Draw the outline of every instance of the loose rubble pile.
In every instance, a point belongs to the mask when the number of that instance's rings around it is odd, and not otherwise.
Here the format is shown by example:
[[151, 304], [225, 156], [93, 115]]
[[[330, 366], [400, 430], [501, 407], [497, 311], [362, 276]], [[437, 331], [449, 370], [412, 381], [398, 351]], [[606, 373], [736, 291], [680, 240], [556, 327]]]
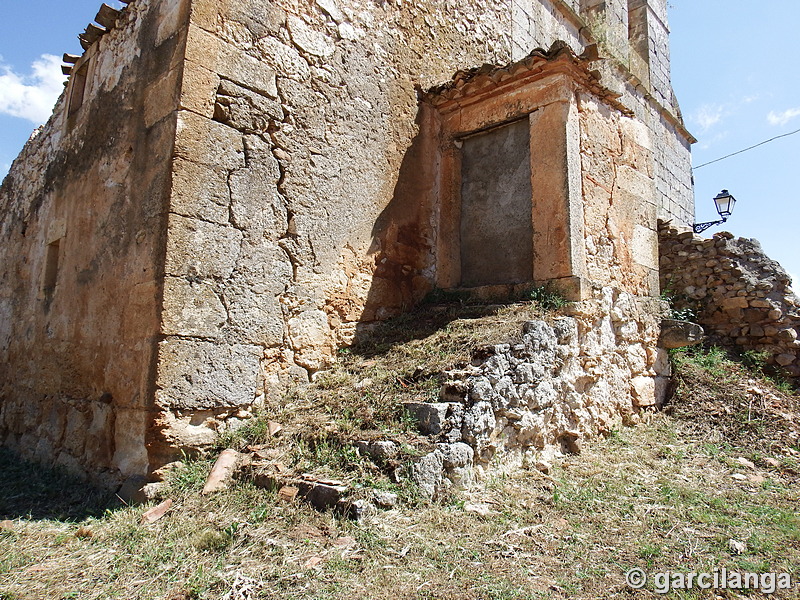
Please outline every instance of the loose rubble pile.
[[711, 342], [745, 351], [751, 350], [766, 353], [768, 363], [781, 368], [789, 377], [800, 377], [800, 368], [798, 330], [800, 326], [800, 300], [790, 288], [791, 279], [780, 264], [765, 255], [757, 240], [738, 238], [727, 232], [716, 233], [711, 239], [705, 239], [688, 230], [679, 230], [667, 223], [662, 223], [659, 230], [660, 244], [661, 287], [674, 297], [675, 307], [696, 310], [696, 320], [706, 329]]

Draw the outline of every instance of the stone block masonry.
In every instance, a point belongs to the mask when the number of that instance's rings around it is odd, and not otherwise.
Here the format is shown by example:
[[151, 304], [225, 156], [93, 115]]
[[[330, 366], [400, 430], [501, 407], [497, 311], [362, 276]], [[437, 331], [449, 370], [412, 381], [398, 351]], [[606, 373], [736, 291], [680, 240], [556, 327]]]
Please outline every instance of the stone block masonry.
[[710, 239], [705, 239], [685, 229], [676, 228], [667, 223], [661, 223], [659, 230], [662, 289], [675, 296], [677, 308], [688, 308], [697, 311], [697, 320], [706, 330], [711, 342], [742, 351], [766, 352], [769, 363], [788, 376], [794, 378], [800, 377], [800, 300], [791, 289], [791, 280], [780, 264], [765, 255], [757, 240], [737, 238], [726, 232], [717, 233]]
[[[442, 177], [443, 164], [458, 165], [465, 138], [514, 121], [529, 122], [530, 194], [522, 236], [534, 237], [515, 271], [516, 286], [559, 278], [578, 298], [587, 299], [596, 284], [647, 298], [656, 293], [656, 214], [691, 214], [692, 197], [687, 185], [689, 135], [683, 128], [666, 79], [666, 27], [654, 34], [661, 5], [653, 1], [639, 49], [644, 67], [636, 77], [628, 69], [624, 2], [590, 3], [599, 20], [589, 22], [584, 3], [576, 0], [369, 2], [361, 0], [131, 0], [121, 12], [102, 11], [82, 35], [83, 56], [68, 56], [70, 82], [52, 117], [23, 150], [0, 188], [0, 229], [8, 242], [0, 250], [0, 441], [22, 453], [109, 480], [149, 474], [184, 450], [206, 444], [270, 395], [279, 399], [288, 387], [306, 382], [334, 359], [336, 348], [370, 333], [370, 323], [403, 313], [436, 286], [450, 288], [476, 281], [444, 278], [446, 254], [455, 248], [461, 213], [461, 167]], [[611, 24], [613, 53], [598, 44], [601, 23]], [[448, 96], [435, 106], [425, 91], [436, 88]], [[475, 98], [494, 108], [490, 116], [475, 110]]]
[[[134, 3], [119, 13], [99, 17], [114, 28], [82, 41], [87, 51], [75, 60], [72, 77], [47, 124], [35, 131], [0, 186], [0, 386], [0, 442], [31, 458], [78, 472], [89, 472], [102, 483], [114, 483], [123, 475], [147, 473], [150, 463], [147, 446], [153, 419], [153, 383], [160, 318], [171, 164], [176, 126], [175, 114], [184, 48], [181, 20], [188, 19], [187, 3], [176, 0]], [[202, 328], [215, 326], [213, 317]]]

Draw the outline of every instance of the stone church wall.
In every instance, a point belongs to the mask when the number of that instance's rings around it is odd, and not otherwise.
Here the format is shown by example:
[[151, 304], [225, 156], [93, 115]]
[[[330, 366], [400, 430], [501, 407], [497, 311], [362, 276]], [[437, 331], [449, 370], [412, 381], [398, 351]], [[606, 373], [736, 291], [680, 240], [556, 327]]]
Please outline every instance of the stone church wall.
[[[146, 473], [178, 455], [181, 448], [203, 445], [269, 395], [306, 381], [333, 359], [335, 348], [369, 334], [370, 323], [399, 314], [423, 298], [437, 283], [436, 247], [441, 217], [435, 204], [424, 202], [438, 173], [433, 140], [424, 134], [434, 110], [419, 98], [460, 69], [505, 64], [562, 39], [576, 56], [597, 40], [578, 0], [379, 3], [356, 0], [133, 0], [112, 29], [92, 44], [74, 68], [69, 87], [50, 121], [26, 147], [0, 189], [3, 234], [18, 242], [3, 247], [0, 336], [3, 368], [0, 442], [42, 459], [50, 457], [73, 469], [106, 470], [110, 477]], [[570, 101], [576, 166], [572, 196], [585, 202], [584, 220], [569, 225], [588, 236], [572, 239], [590, 281], [641, 296], [655, 294], [655, 215], [668, 214], [690, 221], [688, 133], [681, 127], [661, 58], [648, 55], [636, 77], [622, 69], [627, 48], [617, 10], [602, 13], [618, 34], [616, 60], [585, 58], [604, 86], [617, 94], [624, 112], [583, 91]], [[648, 5], [642, 22], [647, 44], [666, 44], [660, 8]], [[86, 76], [84, 105], [72, 111], [72, 90]]]
[[[365, 322], [388, 318], [410, 307], [432, 289], [434, 209], [415, 201], [426, 182], [408, 174], [427, 151], [418, 141], [419, 123], [424, 117], [416, 92], [448, 79], [459, 66], [509, 62], [514, 42], [529, 48], [551, 43], [553, 35], [570, 41], [578, 52], [582, 44], [575, 27], [556, 11], [528, 10], [529, 18], [548, 27], [521, 30], [519, 10], [491, 3], [415, 3], [402, 5], [363, 3], [221, 2], [193, 1], [186, 54], [186, 69], [173, 168], [174, 185], [168, 238], [163, 333], [157, 403], [165, 409], [164, 429], [175, 445], [198, 435], [213, 435], [223, 417], [292, 382], [306, 381], [332, 358], [335, 345], [352, 342]], [[211, 371], [228, 371], [223, 385]], [[193, 365], [215, 364], [205, 375]], [[192, 372], [191, 385], [180, 374]]]
[[[293, 380], [304, 381], [330, 359], [336, 345], [354, 340], [364, 323], [398, 314], [422, 298], [436, 280], [433, 250], [437, 215], [434, 208], [414, 200], [427, 193], [424, 172], [428, 150], [418, 134], [427, 115], [417, 102], [417, 91], [447, 80], [458, 66], [508, 62], [517, 53], [548, 45], [558, 36], [579, 52], [588, 40], [568, 13], [549, 4], [513, 2], [513, 9], [492, 3], [418, 3], [403, 5], [321, 1], [314, 4], [194, 1], [188, 36], [186, 77], [173, 175], [175, 182], [170, 230], [165, 321], [162, 355], [171, 362], [232, 361], [241, 368], [225, 390], [229, 398], [257, 396]], [[591, 265], [597, 280], [653, 290], [655, 279], [655, 183], [664, 153], [652, 132], [652, 112], [635, 87], [625, 81], [619, 85], [646, 125], [627, 120], [620, 126], [626, 148], [619, 147], [620, 179], [593, 185], [601, 208], [587, 218], [598, 223], [613, 194], [619, 199], [611, 230], [598, 231], [593, 241]], [[191, 391], [165, 381], [158, 394], [162, 406], [192, 411], [206, 409], [212, 426], [216, 412], [230, 413], [229, 407], [215, 407], [214, 392], [195, 376]], [[206, 331], [198, 331], [178, 314], [187, 301], [208, 316]], [[224, 264], [213, 258], [225, 245]], [[644, 264], [634, 264], [631, 254], [637, 250]], [[639, 269], [641, 277], [627, 277], [629, 269]], [[187, 208], [186, 197], [203, 198]], [[215, 149], [222, 141], [227, 150], [220, 155]], [[622, 233], [623, 243], [610, 241]], [[599, 147], [593, 153], [605, 162]]]
[[85, 68], [85, 87], [78, 107], [75, 76], [58, 102], [50, 120], [32, 136], [0, 187], [0, 229], [3, 241], [0, 254], [0, 442], [26, 456], [77, 471], [90, 467], [95, 477], [115, 479], [120, 474], [147, 471], [146, 435], [151, 418], [155, 353], [158, 331], [166, 207], [170, 186], [169, 161], [175, 135], [175, 112], [184, 46], [178, 23], [186, 19], [185, 2], [136, 2], [122, 13], [115, 27], [92, 45], [74, 68]]

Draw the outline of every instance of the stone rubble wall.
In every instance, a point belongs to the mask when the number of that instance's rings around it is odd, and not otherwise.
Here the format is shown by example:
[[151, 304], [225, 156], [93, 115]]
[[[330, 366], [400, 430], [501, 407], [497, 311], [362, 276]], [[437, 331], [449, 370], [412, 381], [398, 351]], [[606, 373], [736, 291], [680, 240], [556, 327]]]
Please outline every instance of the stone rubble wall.
[[657, 347], [663, 303], [657, 299], [642, 299], [609, 287], [595, 288], [593, 299], [569, 305], [569, 315], [556, 318], [551, 324], [541, 320], [525, 322], [519, 342], [476, 348], [471, 365], [447, 372], [450, 379], [443, 385], [440, 403], [406, 402], [406, 408], [423, 432], [437, 441], [437, 448], [414, 466], [414, 479], [430, 495], [435, 495], [453, 485], [461, 485], [469, 480], [471, 470], [510, 469], [523, 464], [532, 466], [562, 454], [580, 452], [582, 442], [611, 432], [622, 425], [638, 422], [640, 410], [663, 403], [671, 372], [667, 351]]
[[765, 255], [759, 243], [755, 239], [736, 238], [728, 232], [717, 233], [710, 239], [705, 239], [689, 230], [675, 228], [669, 223], [661, 223], [660, 232], [661, 289], [674, 296], [676, 308], [689, 308], [697, 311], [697, 321], [705, 328], [711, 342], [742, 351], [767, 352], [769, 362], [791, 377], [800, 377], [800, 300], [791, 289], [791, 280], [780, 264]]

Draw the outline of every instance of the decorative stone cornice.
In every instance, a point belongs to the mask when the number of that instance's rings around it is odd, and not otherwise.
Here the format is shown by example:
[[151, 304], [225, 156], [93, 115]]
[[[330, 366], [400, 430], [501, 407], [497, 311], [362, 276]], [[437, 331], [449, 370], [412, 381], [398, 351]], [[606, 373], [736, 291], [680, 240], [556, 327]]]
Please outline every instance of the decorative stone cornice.
[[[118, 21], [122, 13], [133, 0], [120, 0], [125, 6], [120, 10], [115, 9], [103, 2], [95, 18], [93, 23], [89, 23], [84, 31], [77, 36], [84, 51], [86, 51], [108, 32], [115, 28]], [[71, 75], [74, 65], [78, 62], [81, 57], [77, 55], [68, 54], [64, 54], [63, 59], [62, 72], [66, 75]]]
[[560, 72], [568, 74], [579, 84], [625, 115], [632, 116], [632, 111], [619, 101], [621, 95], [599, 84], [600, 76], [597, 72], [590, 69], [590, 64], [595, 58], [594, 46], [589, 46], [582, 56], [577, 56], [565, 42], [557, 41], [547, 50], [539, 48], [532, 51], [527, 57], [503, 66], [485, 64], [476, 68], [456, 72], [451, 81], [434, 87], [422, 94], [422, 99], [436, 107], [443, 113], [456, 108], [466, 99], [487, 95], [496, 95], [549, 75]]

